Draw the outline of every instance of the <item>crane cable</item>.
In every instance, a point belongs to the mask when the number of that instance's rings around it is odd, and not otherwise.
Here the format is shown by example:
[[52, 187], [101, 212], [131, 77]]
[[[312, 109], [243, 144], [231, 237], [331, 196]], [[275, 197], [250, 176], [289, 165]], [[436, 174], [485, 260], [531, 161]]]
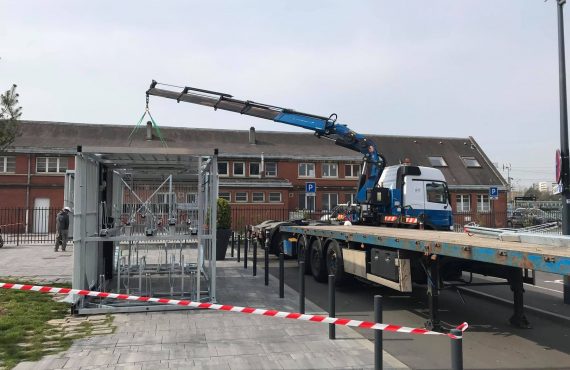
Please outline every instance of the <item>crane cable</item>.
[[155, 129], [160, 140], [163, 145], [163, 146], [168, 147], [167, 143], [162, 135], [157, 123], [156, 122], [152, 116], [149, 109], [149, 96], [147, 93], [146, 98], [146, 103], [145, 110], [135, 127], [129, 136], [128, 141], [129, 139], [129, 145], [131, 145], [133, 137], [133, 135], [140, 126], [146, 115], [148, 115], [152, 124], [152, 125]]

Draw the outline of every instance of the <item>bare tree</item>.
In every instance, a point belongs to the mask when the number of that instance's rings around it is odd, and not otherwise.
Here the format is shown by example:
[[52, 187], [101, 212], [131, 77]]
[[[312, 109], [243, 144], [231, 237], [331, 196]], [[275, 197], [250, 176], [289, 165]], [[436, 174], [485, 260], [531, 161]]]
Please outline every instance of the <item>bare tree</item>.
[[18, 120], [22, 114], [22, 108], [18, 106], [18, 95], [16, 92], [16, 85], [14, 84], [11, 89], [7, 90], [4, 94], [0, 95], [0, 153], [6, 149], [14, 142], [15, 138], [21, 134], [19, 129]]

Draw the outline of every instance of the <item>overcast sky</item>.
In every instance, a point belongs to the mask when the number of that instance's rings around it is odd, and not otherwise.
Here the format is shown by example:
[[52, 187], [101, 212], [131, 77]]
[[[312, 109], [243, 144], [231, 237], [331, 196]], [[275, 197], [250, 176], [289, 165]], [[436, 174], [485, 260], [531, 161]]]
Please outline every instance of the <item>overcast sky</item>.
[[[511, 165], [515, 185], [554, 180], [554, 154], [559, 145], [559, 122], [556, 1], [531, 0], [351, 1], [90, 1], [0, 1], [0, 88], [3, 92], [16, 82], [25, 119], [108, 124], [135, 124], [144, 110], [144, 93], [151, 80], [230, 93], [236, 98], [276, 105], [320, 115], [338, 114], [340, 121], [357, 132], [373, 134], [474, 137], [494, 162]], [[151, 97], [151, 111], [160, 126], [168, 126], [276, 130], [297, 130], [286, 125], [159, 98]]]

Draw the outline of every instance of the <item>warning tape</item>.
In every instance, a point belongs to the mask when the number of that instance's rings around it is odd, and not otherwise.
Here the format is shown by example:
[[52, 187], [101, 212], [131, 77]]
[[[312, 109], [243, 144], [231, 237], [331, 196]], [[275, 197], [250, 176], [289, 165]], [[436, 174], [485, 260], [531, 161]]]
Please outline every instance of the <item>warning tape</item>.
[[[421, 328], [413, 328], [395, 325], [386, 324], [340, 318], [335, 318], [326, 316], [295, 313], [279, 311], [210, 303], [194, 302], [192, 301], [129, 295], [125, 294], [112, 293], [66, 288], [26, 285], [0, 282], [0, 288], [58, 294], [74, 294], [85, 296], [115, 299], [133, 301], [150, 302], [164, 304], [225, 311], [237, 312], [267, 316], [339, 325], [377, 330], [396, 332], [423, 335], [444, 335], [454, 339], [459, 339], [463, 336], [457, 336], [450, 333], [444, 333], [432, 331]], [[465, 322], [455, 328], [463, 332], [468, 328], [468, 324]]]

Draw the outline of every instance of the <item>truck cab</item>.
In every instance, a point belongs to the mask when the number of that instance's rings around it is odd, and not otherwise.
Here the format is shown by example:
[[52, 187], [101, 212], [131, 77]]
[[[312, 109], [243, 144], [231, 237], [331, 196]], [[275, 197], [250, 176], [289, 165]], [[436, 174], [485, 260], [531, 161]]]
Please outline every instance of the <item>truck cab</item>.
[[404, 225], [416, 226], [421, 225], [426, 228], [437, 230], [451, 230], [453, 226], [452, 212], [447, 184], [442, 172], [437, 169], [429, 167], [405, 165], [386, 166], [379, 180], [378, 187], [371, 192], [368, 201], [371, 206], [363, 211], [363, 219], [378, 220], [383, 224]]

